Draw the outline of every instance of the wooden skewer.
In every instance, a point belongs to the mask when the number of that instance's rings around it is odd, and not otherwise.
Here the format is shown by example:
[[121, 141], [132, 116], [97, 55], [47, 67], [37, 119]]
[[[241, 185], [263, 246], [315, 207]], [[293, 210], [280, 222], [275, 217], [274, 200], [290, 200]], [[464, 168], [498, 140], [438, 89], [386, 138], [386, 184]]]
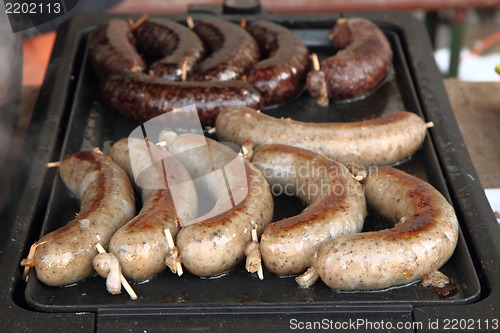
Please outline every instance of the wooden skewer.
[[187, 79], [187, 71], [188, 61], [188, 57], [184, 57], [182, 64], [181, 71], [182, 69], [181, 79], [182, 81], [186, 81]]
[[23, 277], [24, 280], [27, 281], [30, 270], [34, 265], [34, 257], [37, 247], [47, 242], [44, 242], [46, 241], [39, 243], [35, 242], [35, 243], [31, 245], [30, 250], [27, 257], [25, 259], [21, 260], [20, 265], [24, 266]]
[[194, 29], [195, 25], [193, 18], [190, 16], [189, 15], [186, 19], [187, 26], [191, 29]]
[[[173, 251], [175, 248], [175, 244], [170, 230], [169, 229], [165, 229], [164, 232], [166, 237], [167, 243], [167, 245], [170, 251]], [[179, 260], [176, 260], [176, 272], [178, 276], [184, 275], [183, 274], [183, 269], [181, 264]]]
[[310, 58], [312, 62], [313, 68], [315, 71], [319, 71], [320, 70], [320, 66], [319, 59], [316, 53], [312, 53], [310, 56]]
[[425, 125], [425, 127], [426, 129], [434, 127], [434, 124], [431, 120], [430, 122], [426, 122]]
[[[133, 301], [138, 299], [138, 297], [137, 295], [122, 273], [121, 276], [121, 283], [124, 288], [127, 292]], [[97, 242], [96, 247], [97, 251], [100, 253], [106, 253], [106, 251], [99, 242], [98, 244]]]
[[130, 25], [132, 30], [134, 30], [136, 29], [146, 21], [148, 17], [148, 14], [143, 14], [135, 23], [133, 20], [129, 19], [128, 21]]
[[[257, 232], [256, 228], [252, 228], [251, 232], [252, 240], [252, 241], [257, 242], [258, 242], [258, 239]], [[257, 274], [260, 280], [263, 280], [264, 278], [263, 272], [262, 263], [260, 263], [258, 269]]]

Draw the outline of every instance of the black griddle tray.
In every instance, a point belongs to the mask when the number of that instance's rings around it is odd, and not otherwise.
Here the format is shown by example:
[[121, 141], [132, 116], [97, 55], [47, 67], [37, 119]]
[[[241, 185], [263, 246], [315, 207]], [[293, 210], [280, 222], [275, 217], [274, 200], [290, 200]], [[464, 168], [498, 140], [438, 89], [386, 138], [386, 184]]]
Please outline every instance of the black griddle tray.
[[[419, 23], [407, 14], [359, 14], [373, 20], [386, 33], [394, 52], [393, 65], [387, 77], [374, 92], [362, 100], [331, 105], [320, 109], [305, 91], [293, 101], [263, 111], [269, 114], [316, 122], [361, 120], [404, 109], [414, 112], [435, 124], [418, 153], [398, 167], [431, 183], [454, 204], [462, 230], [455, 253], [442, 270], [457, 286], [457, 293], [443, 298], [432, 288], [425, 288], [415, 284], [373, 292], [340, 292], [331, 290], [320, 281], [308, 289], [300, 289], [293, 278], [280, 278], [264, 270], [265, 279], [261, 281], [254, 275], [246, 272], [243, 264], [223, 277], [203, 280], [186, 272], [181, 278], [166, 270], [149, 282], [132, 284], [140, 299], [132, 301], [125, 292], [117, 296], [110, 295], [105, 289], [105, 279], [93, 277], [72, 286], [57, 288], [49, 287], [38, 281], [32, 270], [27, 284], [20, 280], [21, 268], [11, 264], [16, 272], [13, 302], [32, 316], [51, 319], [54, 315], [70, 318], [74, 322], [95, 322], [97, 330], [122, 330], [132, 327], [140, 328], [169, 327], [177, 322], [177, 328], [218, 327], [229, 329], [236, 327], [257, 328], [256, 315], [262, 327], [289, 328], [290, 318], [317, 318], [328, 314], [328, 318], [367, 318], [409, 322], [419, 317], [430, 318], [440, 311], [449, 314], [476, 306], [492, 296], [492, 278], [485, 280], [485, 264], [478, 256], [476, 237], [484, 237], [479, 246], [485, 246], [491, 234], [478, 234], [475, 230], [478, 221], [467, 214], [472, 210], [483, 224], [496, 222], [491, 212], [485, 211], [485, 198], [455, 124], [448, 101], [431, 55], [430, 46]], [[87, 38], [99, 23], [109, 19], [110, 15], [76, 16], [59, 29], [50, 66], [37, 105], [31, 140], [25, 149], [31, 157], [24, 186], [32, 191], [22, 192], [19, 204], [20, 214], [14, 217], [14, 226], [22, 224], [24, 233], [15, 256], [17, 264], [27, 253], [30, 245], [43, 235], [67, 223], [79, 209], [77, 201], [71, 197], [55, 171], [42, 168], [45, 162], [60, 159], [67, 154], [99, 146], [106, 152], [113, 142], [130, 134], [140, 123], [125, 119], [104, 105], [100, 97], [98, 79], [87, 61]], [[335, 52], [328, 35], [337, 15], [262, 15], [256, 16], [285, 25], [302, 38], [310, 50], [322, 58]], [[277, 197], [275, 220], [298, 213], [303, 207], [291, 198]], [[366, 229], [376, 228], [377, 218], [368, 218]], [[498, 245], [491, 246], [493, 256], [499, 257]], [[184, 23], [187, 15], [169, 16]], [[226, 16], [228, 20], [239, 22], [240, 16]], [[283, 321], [273, 320], [273, 314]], [[464, 207], [464, 196], [469, 199]], [[75, 321], [74, 313], [81, 316]], [[247, 17], [248, 22], [257, 17]]]

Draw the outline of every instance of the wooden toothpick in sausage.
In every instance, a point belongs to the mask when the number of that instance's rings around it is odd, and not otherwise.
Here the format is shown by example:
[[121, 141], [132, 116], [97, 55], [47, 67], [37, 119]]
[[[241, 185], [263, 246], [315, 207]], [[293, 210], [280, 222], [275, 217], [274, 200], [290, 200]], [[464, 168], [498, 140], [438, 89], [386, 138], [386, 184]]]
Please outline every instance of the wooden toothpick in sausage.
[[100, 78], [104, 78], [114, 73], [118, 73], [125, 70], [137, 71], [141, 72], [145, 70], [147, 66], [137, 50], [136, 46], [136, 41], [129, 23], [124, 20], [118, 19], [112, 19], [99, 25], [89, 38], [88, 45], [88, 54], [89, 60], [93, 67], [95, 72]]
[[328, 104], [328, 99], [339, 100], [347, 100], [355, 98], [367, 93], [375, 88], [386, 75], [392, 63], [393, 53], [390, 44], [383, 32], [369, 20], [362, 18], [340, 18], [335, 25], [330, 36], [338, 50], [336, 54], [323, 60], [320, 66], [309, 73], [307, 80], [307, 86], [310, 93], [324, 104]]
[[248, 108], [229, 108], [221, 111], [216, 122], [216, 133], [220, 140], [231, 142], [242, 145], [248, 140], [252, 141], [255, 145], [279, 143], [310, 150], [345, 164], [350, 163], [361, 165], [387, 165], [396, 163], [410, 157], [421, 145], [426, 135], [428, 125], [418, 116], [414, 113], [401, 111], [383, 115], [375, 119], [357, 122], [345, 123], [309, 123], [285, 119], [279, 119]]
[[43, 236], [37, 243], [32, 265], [35, 267], [37, 278], [44, 283], [51, 286], [62, 286], [75, 283], [90, 276], [94, 273], [92, 261], [97, 253], [96, 244], [100, 243], [106, 246], [114, 233], [135, 215], [135, 205], [132, 185], [126, 173], [108, 156], [99, 151], [83, 151], [68, 156], [60, 162], [59, 171], [62, 180], [67, 187], [81, 201], [81, 209], [76, 218], [66, 225]]
[[[131, 279], [140, 281], [149, 279], [166, 268], [165, 261], [169, 253], [165, 230], [170, 230], [171, 235], [175, 237], [182, 225], [195, 218], [198, 210], [198, 203], [196, 190], [189, 174], [184, 167], [167, 152], [151, 143], [147, 146], [145, 140], [137, 138], [126, 138], [118, 141], [111, 147], [109, 155], [134, 179], [134, 170], [139, 181], [138, 186], [142, 194], [143, 205], [139, 214], [115, 233], [109, 243], [109, 252], [115, 254], [119, 261], [124, 275]], [[154, 154], [158, 161], [151, 159], [150, 154]]]
[[263, 95], [266, 105], [273, 104], [277, 104], [294, 97], [300, 92], [302, 88], [309, 69], [309, 62], [308, 49], [299, 37], [295, 35], [288, 29], [278, 24], [268, 21], [259, 20], [254, 22], [247, 27], [248, 31], [256, 40], [259, 45], [262, 56], [262, 60], [253, 65], [248, 74], [248, 82], [251, 84]]
[[363, 187], [354, 177], [344, 165], [310, 151], [289, 146], [274, 144], [276, 145], [262, 145], [255, 149], [253, 156], [252, 163], [261, 170], [271, 187], [273, 194], [296, 195], [309, 206], [298, 215], [272, 223], [265, 230], [261, 237], [260, 248], [265, 266], [273, 273], [284, 276], [301, 273], [313, 264], [319, 248], [324, 243], [340, 236], [361, 232], [366, 214], [366, 204]]
[[271, 222], [273, 214], [273, 199], [268, 185], [260, 170], [230, 148], [222, 144], [201, 135], [189, 134], [182, 134], [168, 144], [167, 149], [177, 157], [187, 168], [193, 179], [199, 178], [200, 184], [205, 187], [214, 202], [215, 206], [206, 214], [179, 231], [176, 241], [182, 263], [190, 272], [196, 275], [205, 277], [216, 276], [226, 273], [238, 265], [240, 261], [244, 259], [246, 244], [252, 241], [252, 229], [256, 229], [258, 236], [262, 233], [265, 227]]
[[377, 290], [411, 283], [438, 270], [452, 256], [458, 240], [459, 226], [453, 207], [438, 191], [429, 184], [402, 171], [389, 167], [372, 167], [364, 183], [367, 202], [369, 207], [395, 224], [392, 228], [378, 231], [368, 232], [340, 237], [322, 246], [313, 268], [319, 276], [329, 287], [340, 290]]

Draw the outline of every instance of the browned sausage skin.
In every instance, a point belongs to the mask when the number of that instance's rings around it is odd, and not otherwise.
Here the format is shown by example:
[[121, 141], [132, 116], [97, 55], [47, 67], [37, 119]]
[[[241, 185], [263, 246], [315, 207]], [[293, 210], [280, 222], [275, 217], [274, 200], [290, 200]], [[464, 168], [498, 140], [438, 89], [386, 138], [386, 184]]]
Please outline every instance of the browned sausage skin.
[[[142, 199], [142, 208], [138, 215], [118, 230], [113, 236], [109, 244], [109, 252], [115, 254], [120, 263], [123, 274], [130, 279], [141, 281], [149, 279], [166, 268], [165, 261], [168, 251], [168, 244], [164, 233], [167, 228], [173, 237], [176, 236], [182, 225], [193, 219], [197, 214], [198, 204], [196, 189], [186, 169], [167, 152], [155, 146], [147, 147], [145, 141], [137, 138], [130, 138], [117, 141], [110, 149], [110, 156], [134, 179], [132, 163], [145, 169], [139, 176], [142, 180], [141, 185], [147, 182], [146, 189], [139, 186]], [[149, 149], [154, 150], [155, 157], [162, 156], [164, 161], [153, 165], [150, 159]], [[163, 167], [167, 170], [164, 176]], [[175, 191], [170, 190], [174, 185]], [[175, 201], [172, 195], [176, 196]]]
[[273, 273], [284, 276], [301, 273], [313, 264], [319, 247], [326, 242], [340, 236], [360, 232], [366, 215], [366, 204], [363, 187], [354, 177], [344, 165], [307, 150], [283, 145], [276, 144], [272, 145], [262, 145], [256, 148], [253, 155], [252, 163], [261, 170], [271, 187], [274, 194], [281, 193], [289, 195], [296, 195], [309, 206], [298, 215], [275, 222], [268, 226], [262, 235], [260, 245], [263, 261], [267, 268]]
[[277, 104], [294, 97], [300, 92], [305, 81], [306, 76], [309, 69], [309, 56], [307, 48], [299, 37], [295, 35], [288, 29], [276, 23], [260, 20], [262, 21], [255, 21], [246, 28], [256, 40], [259, 45], [263, 59], [254, 65], [251, 69], [248, 75], [248, 82], [261, 92], [264, 98], [266, 105], [273, 104]]
[[426, 136], [428, 126], [420, 117], [413, 113], [404, 111], [387, 114], [371, 120], [347, 123], [310, 123], [297, 121], [290, 119], [279, 119], [248, 108], [229, 108], [222, 111], [217, 118], [216, 127], [217, 136], [221, 140], [243, 145], [248, 139], [256, 145], [279, 143], [310, 150], [345, 164], [352, 163], [363, 165], [384, 165], [397, 163], [411, 156], [420, 147]]
[[[245, 247], [252, 239], [252, 228], [260, 235], [273, 218], [273, 199], [268, 185], [261, 171], [241, 156], [236, 154], [232, 149], [220, 143], [200, 135], [190, 134], [182, 134], [168, 144], [167, 149], [174, 154], [187, 168], [193, 179], [201, 178], [203, 185], [215, 198], [216, 204], [212, 210], [178, 232], [176, 241], [182, 263], [190, 272], [196, 275], [205, 277], [218, 276], [231, 270], [239, 264], [245, 257]], [[207, 177], [200, 178], [206, 174], [207, 170], [215, 170]], [[223, 201], [232, 203], [229, 206], [217, 204]], [[223, 206], [231, 208], [219, 210]], [[200, 151], [199, 147], [207, 147]]]
[[112, 19], [99, 25], [89, 38], [88, 45], [88, 55], [95, 72], [100, 78], [104, 78], [111, 74], [120, 72], [124, 70], [144, 71], [147, 66], [135, 47], [136, 42], [130, 24], [124, 20], [118, 19]]
[[205, 52], [203, 44], [199, 37], [190, 29], [176, 22], [165, 19], [148, 19], [137, 27], [134, 31], [137, 41], [138, 48], [150, 57], [156, 59], [149, 68], [153, 75], [169, 80], [180, 81], [183, 75], [183, 69], [184, 61], [186, 61], [185, 74], [188, 79], [197, 64], [203, 59]]
[[368, 206], [395, 224], [393, 228], [340, 237], [322, 246], [314, 266], [322, 280], [331, 288], [342, 290], [377, 290], [410, 283], [435, 272], [452, 256], [458, 240], [459, 227], [456, 215], [450, 203], [431, 185], [404, 172], [390, 167], [375, 167], [370, 170], [364, 183]]
[[213, 17], [205, 17], [195, 21], [193, 31], [198, 34], [204, 43], [209, 54], [205, 60], [200, 63], [197, 74], [192, 79], [198, 81], [227, 80], [236, 80], [246, 73], [253, 64], [259, 60], [260, 56], [259, 46], [253, 37], [243, 28], [226, 20]]
[[175, 109], [195, 104], [202, 125], [213, 125], [220, 110], [227, 107], [238, 106], [247, 106], [259, 109], [263, 107], [263, 101], [261, 95], [248, 83], [241, 81], [180, 82], [168, 81], [141, 73], [122, 72], [122, 74], [110, 76], [104, 83], [102, 91], [103, 99], [112, 109], [125, 116], [136, 120], [145, 121]]
[[34, 259], [34, 264], [38, 279], [49, 286], [61, 286], [71, 284], [90, 276], [93, 272], [92, 260], [97, 253], [96, 243], [106, 247], [113, 234], [135, 215], [135, 206], [133, 189], [126, 173], [108, 156], [100, 152], [84, 151], [67, 156], [61, 163], [59, 171], [63, 181], [70, 191], [76, 195], [81, 202], [81, 209], [76, 218], [64, 226], [45, 235], [38, 241]]
[[362, 18], [342, 18], [337, 21], [330, 36], [335, 43], [338, 52], [334, 55], [323, 60], [320, 69], [310, 72], [307, 79], [307, 86], [312, 96], [316, 97], [320, 100], [331, 99], [339, 101], [353, 99], [370, 91], [376, 87], [386, 75], [392, 63], [393, 54], [389, 42], [382, 31], [370, 21]]

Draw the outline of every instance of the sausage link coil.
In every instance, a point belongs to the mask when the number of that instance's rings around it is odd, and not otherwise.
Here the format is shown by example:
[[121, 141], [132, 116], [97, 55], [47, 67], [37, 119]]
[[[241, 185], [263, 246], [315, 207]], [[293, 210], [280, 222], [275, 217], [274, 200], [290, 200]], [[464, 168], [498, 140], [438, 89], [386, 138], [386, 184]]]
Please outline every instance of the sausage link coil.
[[338, 50], [336, 54], [323, 60], [320, 69], [309, 73], [307, 81], [308, 91], [320, 100], [325, 99], [343, 100], [352, 99], [366, 93], [375, 88], [386, 75], [392, 63], [393, 54], [389, 42], [382, 31], [370, 21], [362, 18], [351, 18], [347, 19], [339, 19], [334, 27], [330, 36]]
[[219, 139], [241, 145], [250, 139], [255, 145], [279, 143], [310, 150], [345, 164], [350, 163], [361, 165], [382, 165], [393, 164], [409, 157], [420, 147], [426, 135], [426, 125], [420, 117], [410, 112], [395, 112], [370, 120], [348, 123], [309, 123], [285, 119], [275, 118], [248, 108], [229, 108], [221, 111], [216, 122], [216, 132]]
[[267, 268], [272, 272], [279, 275], [291, 275], [303, 272], [314, 263], [318, 248], [324, 243], [340, 236], [360, 232], [366, 215], [366, 204], [363, 187], [354, 177], [344, 165], [309, 151], [289, 146], [279, 145], [261, 145], [254, 152], [252, 163], [261, 170], [274, 192], [297, 195], [301, 200], [308, 204], [307, 208], [298, 215], [275, 222], [268, 226], [262, 235], [260, 245], [263, 261]]
[[112, 19], [100, 25], [99, 25], [89, 38], [88, 56], [96, 74], [101, 78], [105, 78], [111, 74], [118, 73], [124, 70], [144, 71], [147, 67], [144, 61], [136, 49], [136, 41], [129, 23], [124, 20], [118, 19]]
[[294, 97], [300, 92], [305, 81], [306, 76], [309, 70], [309, 58], [308, 49], [299, 37], [295, 35], [288, 29], [275, 23], [267, 21], [256, 21], [248, 26], [247, 30], [256, 40], [259, 45], [263, 59], [254, 65], [251, 69], [248, 75], [248, 82], [261, 92], [264, 98], [266, 105], [273, 104], [277, 104]]
[[81, 209], [76, 218], [64, 226], [45, 235], [38, 241], [34, 259], [37, 278], [44, 283], [51, 286], [61, 286], [71, 284], [90, 276], [93, 272], [92, 260], [97, 253], [96, 243], [106, 246], [114, 233], [135, 215], [135, 206], [133, 189], [126, 173], [104, 153], [91, 151], [83, 151], [66, 157], [61, 163], [59, 171], [62, 179], [69, 190], [81, 200]]
[[259, 236], [272, 219], [273, 211], [273, 201], [269, 187], [261, 172], [254, 166], [240, 155], [236, 155], [233, 150], [217, 142], [199, 135], [189, 134], [182, 134], [168, 145], [168, 150], [174, 154], [187, 168], [193, 179], [208, 175], [207, 172], [214, 170], [206, 183], [216, 200], [231, 201], [226, 210], [218, 211], [215, 215], [209, 212], [209, 218], [204, 218], [181, 229], [177, 236], [176, 241], [182, 263], [191, 273], [200, 276], [217, 276], [232, 270], [245, 256], [245, 246], [251, 239], [251, 230], [255, 228]]
[[452, 206], [438, 191], [429, 184], [399, 170], [389, 167], [371, 168], [365, 183], [367, 204], [378, 213], [396, 224], [393, 228], [340, 237], [322, 246], [315, 265], [321, 279], [331, 288], [342, 290], [373, 290], [408, 284], [436, 271], [452, 256], [458, 240], [458, 221]]
[[203, 44], [199, 37], [190, 29], [174, 21], [165, 19], [148, 19], [140, 25], [134, 31], [137, 41], [137, 46], [152, 59], [158, 59], [153, 62], [149, 68], [155, 76], [161, 77], [168, 80], [180, 81], [183, 75], [182, 70], [184, 61], [186, 61], [186, 76], [189, 77], [198, 63], [203, 59], [205, 52]]
[[[118, 140], [111, 148], [109, 155], [134, 179], [134, 171], [131, 164], [134, 163], [137, 171], [144, 168], [143, 172], [137, 176], [143, 181], [139, 184], [141, 188], [143, 205], [139, 214], [115, 233], [109, 244], [109, 252], [114, 253], [119, 260], [123, 274], [127, 277], [136, 280], [147, 280], [164, 269], [168, 246], [164, 232], [167, 228], [175, 238], [181, 226], [191, 220], [196, 216], [198, 208], [197, 194], [193, 183], [186, 169], [167, 152], [160, 148], [153, 146], [147, 148], [144, 140], [132, 138]], [[150, 160], [149, 149], [155, 150], [155, 156], [162, 156], [162, 162], [154, 163]], [[167, 172], [165, 177], [163, 173], [163, 166]]]
[[145, 121], [177, 108], [195, 104], [201, 121], [202, 125], [213, 125], [220, 110], [227, 107], [238, 106], [246, 106], [259, 109], [264, 106], [261, 95], [248, 83], [241, 81], [179, 82], [169, 81], [139, 73], [125, 72], [119, 75], [110, 76], [104, 83], [102, 90], [102, 96], [107, 105], [117, 112], [129, 118], [141, 121]]
[[260, 57], [260, 53], [258, 45], [254, 38], [245, 30], [239, 26], [223, 19], [212, 17], [206, 17], [196, 21], [193, 29], [200, 37], [204, 43], [206, 48], [210, 52], [206, 59], [200, 63], [197, 73], [192, 80], [200, 81], [225, 80], [238, 80]]

